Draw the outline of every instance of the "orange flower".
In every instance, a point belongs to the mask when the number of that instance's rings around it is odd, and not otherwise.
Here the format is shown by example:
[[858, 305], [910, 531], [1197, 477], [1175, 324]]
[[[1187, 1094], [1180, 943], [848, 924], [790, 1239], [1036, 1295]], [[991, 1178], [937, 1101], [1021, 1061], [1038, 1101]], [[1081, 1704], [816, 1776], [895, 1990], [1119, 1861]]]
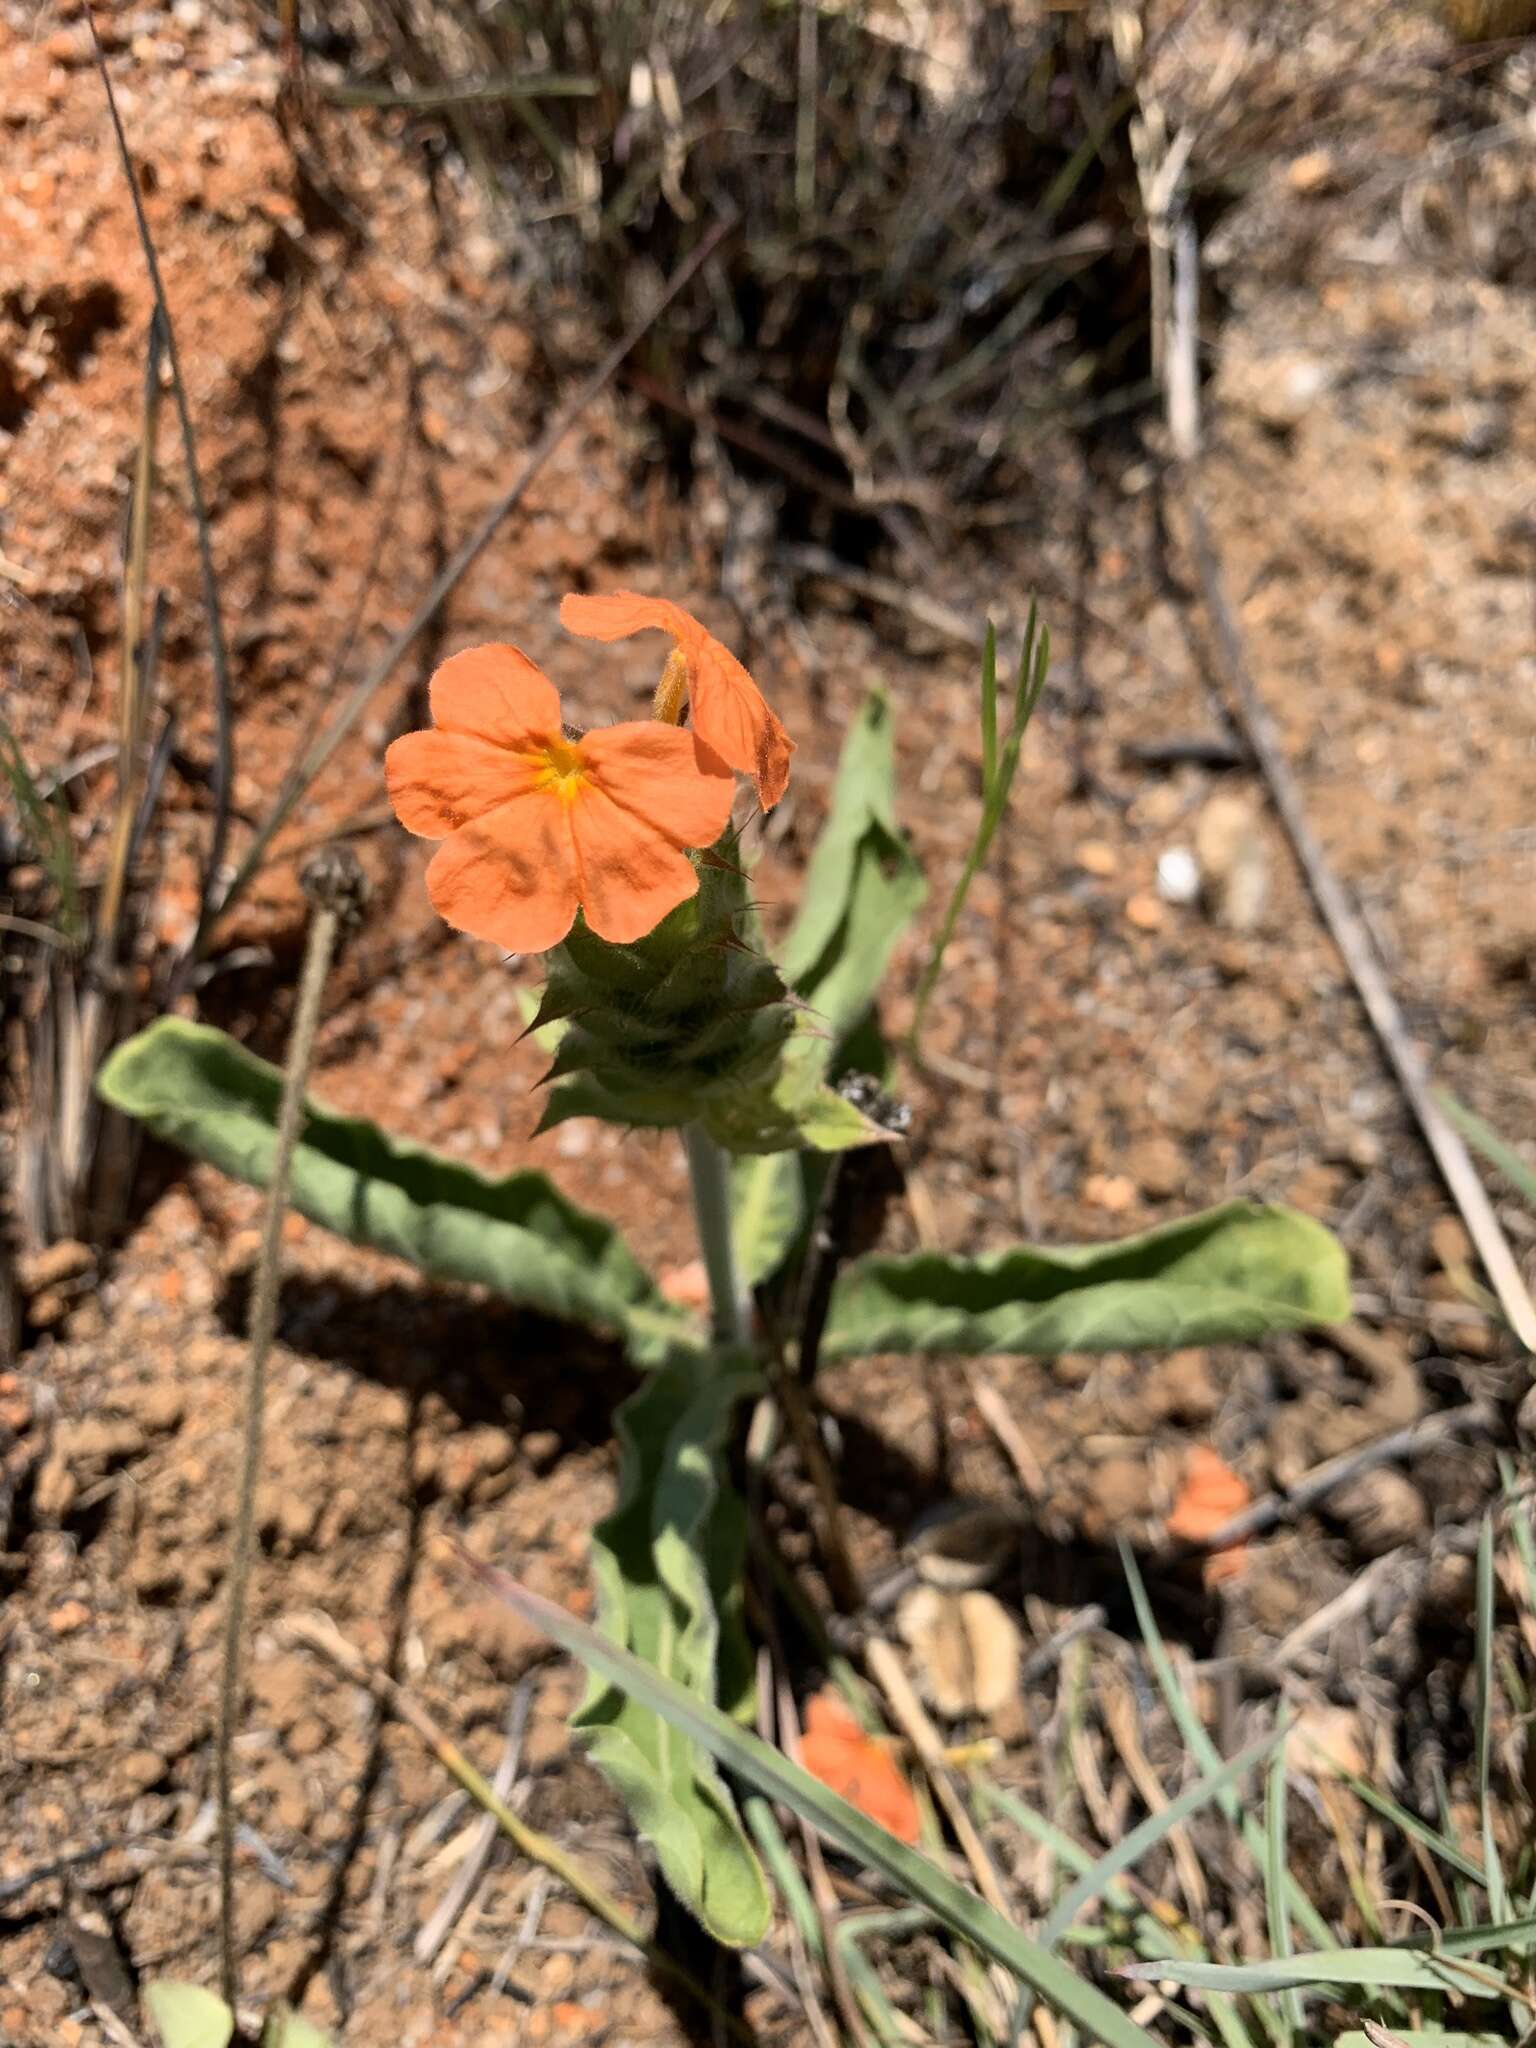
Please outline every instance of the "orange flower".
[[[609, 643], [654, 627], [671, 634], [685, 666], [693, 729], [698, 742], [701, 768], [723, 763], [754, 778], [763, 809], [771, 808], [785, 792], [794, 745], [741, 662], [684, 609], [664, 599], [621, 591], [596, 596], [568, 595], [561, 601], [561, 622], [571, 633]], [[676, 708], [663, 706], [658, 692], [657, 716], [676, 717]]]
[[[1250, 1504], [1251, 1494], [1247, 1484], [1209, 1446], [1194, 1443], [1187, 1453], [1183, 1480], [1166, 1524], [1169, 1536], [1194, 1544], [1202, 1543]], [[1240, 1541], [1206, 1557], [1202, 1572], [1207, 1587], [1241, 1576], [1246, 1564], [1246, 1545]]]
[[799, 1761], [805, 1770], [903, 1842], [916, 1845], [920, 1832], [919, 1810], [914, 1795], [887, 1748], [864, 1731], [836, 1693], [824, 1692], [812, 1696], [806, 1704], [805, 1731], [799, 1746]]
[[593, 933], [612, 942], [636, 941], [697, 890], [697, 875], [682, 849], [711, 846], [728, 822], [735, 785], [721, 766], [707, 773], [688, 734], [654, 721], [623, 723], [570, 740], [562, 732], [558, 693], [538, 668], [513, 646], [491, 645], [464, 650], [441, 665], [430, 681], [433, 730], [410, 733], [392, 743], [385, 758], [387, 787], [400, 823], [417, 836], [447, 840], [427, 868], [427, 894], [447, 924], [515, 952], [542, 952], [564, 939], [580, 906]]

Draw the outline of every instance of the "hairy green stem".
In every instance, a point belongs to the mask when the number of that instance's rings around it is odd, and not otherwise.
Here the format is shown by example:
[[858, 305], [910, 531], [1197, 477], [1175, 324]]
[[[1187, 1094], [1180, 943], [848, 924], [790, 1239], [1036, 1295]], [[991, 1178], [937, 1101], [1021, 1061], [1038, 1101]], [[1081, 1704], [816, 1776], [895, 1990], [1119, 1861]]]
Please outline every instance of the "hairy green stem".
[[234, 1916], [234, 1851], [236, 1826], [232, 1794], [232, 1746], [241, 1703], [245, 1615], [254, 1544], [256, 1490], [261, 1468], [266, 1367], [275, 1332], [280, 1280], [280, 1247], [292, 1161], [303, 1119], [304, 1101], [324, 989], [345, 907], [334, 898], [316, 902], [308, 933], [286, 1063], [275, 1151], [253, 1287], [244, 1396], [243, 1443], [235, 1526], [231, 1544], [216, 1748], [220, 1901], [220, 1980], [225, 2001], [233, 2007], [239, 1991]]
[[750, 1327], [750, 1305], [738, 1278], [732, 1237], [728, 1155], [699, 1124], [692, 1124], [683, 1131], [697, 1231], [710, 1292], [713, 1338], [721, 1346], [740, 1347], [748, 1342]]

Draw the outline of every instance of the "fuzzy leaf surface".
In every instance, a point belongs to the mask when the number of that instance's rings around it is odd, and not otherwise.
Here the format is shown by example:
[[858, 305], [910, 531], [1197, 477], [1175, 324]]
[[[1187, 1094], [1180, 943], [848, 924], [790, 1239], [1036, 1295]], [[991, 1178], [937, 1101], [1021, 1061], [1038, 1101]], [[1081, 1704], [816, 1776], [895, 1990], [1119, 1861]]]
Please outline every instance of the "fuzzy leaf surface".
[[[302, 1214], [352, 1242], [403, 1257], [428, 1275], [482, 1285], [544, 1314], [624, 1335], [638, 1358], [652, 1361], [693, 1340], [689, 1323], [669, 1308], [611, 1225], [568, 1201], [543, 1174], [529, 1170], [496, 1180], [427, 1149], [390, 1137], [368, 1120], [337, 1115], [311, 1101], [293, 1161], [289, 1202]], [[281, 1072], [214, 1028], [163, 1017], [113, 1051], [96, 1082], [102, 1098], [193, 1156], [259, 1188], [271, 1178], [281, 1088]]]
[[857, 1025], [875, 1002], [894, 948], [925, 897], [926, 887], [920, 868], [895, 820], [894, 716], [884, 692], [870, 693], [844, 743], [829, 814], [806, 873], [801, 910], [781, 949], [780, 966], [787, 982], [810, 1003], [834, 1048]]
[[[736, 1402], [759, 1386], [757, 1375], [737, 1361], [711, 1358], [655, 1372], [618, 1410], [615, 1421], [622, 1448], [620, 1504], [594, 1533], [593, 1564], [603, 1631], [653, 1670], [711, 1707], [720, 1699], [723, 1674], [731, 1690], [725, 1704], [736, 1708], [745, 1663], [739, 1641], [723, 1641], [717, 1599], [739, 1587], [745, 1550], [746, 1519], [719, 1470], [724, 1440]], [[620, 1792], [640, 1833], [651, 1843], [670, 1888], [717, 1940], [750, 1947], [764, 1937], [772, 1913], [769, 1887], [716, 1764], [688, 1735], [627, 1693], [595, 1677], [572, 1725], [587, 1735], [594, 1759]]]
[[1268, 1332], [1343, 1320], [1350, 1312], [1347, 1260], [1338, 1240], [1316, 1220], [1282, 1207], [1236, 1202], [1116, 1242], [1045, 1249], [1023, 1246], [971, 1259], [930, 1252], [895, 1258], [871, 1255], [851, 1263], [836, 1284], [822, 1347], [823, 1359], [887, 1352], [1047, 1355], [1250, 1340]]

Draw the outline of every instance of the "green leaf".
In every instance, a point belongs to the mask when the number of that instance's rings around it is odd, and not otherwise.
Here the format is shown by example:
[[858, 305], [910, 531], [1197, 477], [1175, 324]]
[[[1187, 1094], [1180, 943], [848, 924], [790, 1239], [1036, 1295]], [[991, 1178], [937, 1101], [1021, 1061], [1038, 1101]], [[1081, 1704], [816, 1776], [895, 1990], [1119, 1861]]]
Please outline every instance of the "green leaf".
[[[746, 1665], [738, 1643], [722, 1642], [716, 1601], [723, 1589], [739, 1587], [745, 1551], [746, 1520], [719, 1470], [722, 1445], [735, 1403], [760, 1385], [756, 1374], [734, 1361], [712, 1358], [674, 1366], [652, 1375], [615, 1415], [622, 1454], [620, 1505], [595, 1531], [593, 1558], [603, 1627], [611, 1637], [674, 1685], [714, 1708], [723, 1674], [738, 1707]], [[589, 1736], [594, 1759], [620, 1792], [674, 1892], [718, 1941], [749, 1947], [763, 1938], [772, 1915], [771, 1893], [724, 1782], [706, 1751], [645, 1704], [595, 1679], [572, 1725]]]
[[742, 1083], [696, 1101], [694, 1113], [718, 1144], [737, 1155], [791, 1151], [838, 1152], [873, 1143], [889, 1143], [889, 1135], [822, 1078], [826, 1064], [826, 1046], [821, 1026], [812, 1015], [800, 1011], [774, 1069], [755, 1083]]
[[1132, 1349], [1252, 1339], [1264, 1332], [1344, 1319], [1351, 1309], [1346, 1259], [1336, 1239], [1320, 1223], [1289, 1209], [1236, 1202], [1116, 1243], [1048, 1249], [1021, 1247], [969, 1260], [931, 1252], [900, 1258], [870, 1256], [850, 1264], [837, 1282], [822, 1350], [823, 1358], [900, 1351], [1053, 1355], [1063, 1352]]
[[144, 1990], [144, 2002], [163, 2048], [226, 2048], [234, 2034], [234, 2016], [225, 2002], [210, 1990], [184, 1982], [163, 1980], [147, 1984]]
[[[479, 1284], [548, 1315], [623, 1334], [639, 1359], [650, 1363], [694, 1342], [689, 1323], [665, 1303], [611, 1225], [568, 1202], [541, 1173], [528, 1171], [493, 1181], [463, 1164], [386, 1135], [369, 1121], [337, 1115], [311, 1102], [293, 1163], [290, 1202], [297, 1211], [353, 1242], [400, 1256], [432, 1276]], [[275, 1151], [281, 1074], [219, 1031], [175, 1018], [162, 1018], [111, 1053], [96, 1082], [101, 1097], [193, 1155], [257, 1187], [267, 1184]]]
[[780, 966], [787, 982], [810, 1003], [828, 1034], [831, 1049], [853, 1030], [874, 1003], [894, 948], [927, 893], [925, 881], [895, 819], [894, 716], [884, 692], [870, 693], [844, 744], [829, 815], [810, 862], [801, 893], [801, 910], [781, 950]]
[[278, 2005], [268, 2011], [261, 2037], [261, 2048], [332, 2048], [330, 2037], [320, 2029], [285, 2005]]
[[804, 1184], [801, 1160], [795, 1152], [742, 1157], [733, 1162], [730, 1181], [732, 1234], [738, 1270], [745, 1285], [755, 1287], [770, 1279], [786, 1258], [805, 1226]]
[[698, 1696], [666, 1678], [554, 1604], [528, 1591], [507, 1575], [461, 1553], [465, 1564], [532, 1624], [635, 1701], [666, 1720], [772, 1801], [782, 1801], [830, 1840], [934, 1912], [952, 1930], [1011, 1971], [1047, 2003], [1104, 2048], [1154, 2048], [1154, 2039], [1103, 1993], [960, 1884], [937, 1863], [899, 1841], [798, 1766]]

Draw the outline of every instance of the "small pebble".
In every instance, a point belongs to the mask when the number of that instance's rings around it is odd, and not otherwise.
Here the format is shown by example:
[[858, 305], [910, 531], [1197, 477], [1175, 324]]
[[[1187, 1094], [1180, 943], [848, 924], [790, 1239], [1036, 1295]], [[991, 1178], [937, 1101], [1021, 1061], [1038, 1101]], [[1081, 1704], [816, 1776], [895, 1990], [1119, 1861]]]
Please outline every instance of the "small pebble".
[[1194, 855], [1189, 849], [1180, 846], [1167, 849], [1157, 860], [1157, 891], [1162, 900], [1173, 905], [1186, 906], [1198, 901], [1201, 888], [1201, 872]]

